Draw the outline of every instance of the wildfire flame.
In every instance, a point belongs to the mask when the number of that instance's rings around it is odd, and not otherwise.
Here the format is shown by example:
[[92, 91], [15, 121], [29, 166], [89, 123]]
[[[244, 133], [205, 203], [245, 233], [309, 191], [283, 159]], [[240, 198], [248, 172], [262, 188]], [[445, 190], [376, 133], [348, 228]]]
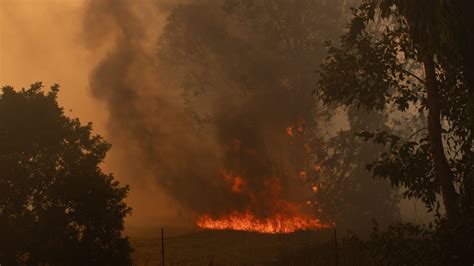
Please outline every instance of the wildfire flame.
[[314, 229], [318, 229], [330, 227], [331, 225], [322, 224], [319, 220], [305, 214], [287, 216], [283, 214], [278, 213], [270, 217], [264, 218], [257, 218], [251, 211], [247, 210], [243, 212], [234, 211], [228, 215], [215, 219], [207, 214], [201, 215], [197, 220], [197, 226], [204, 229], [219, 230], [228, 230], [249, 231], [272, 234], [285, 233], [291, 233], [296, 231]]
[[[325, 224], [308, 212], [308, 208], [304, 209], [302, 205], [313, 209], [320, 213], [323, 211], [318, 207], [318, 202], [308, 200], [300, 205], [296, 203], [285, 200], [281, 197], [282, 188], [278, 177], [266, 177], [262, 188], [256, 191], [248, 180], [241, 171], [233, 170], [229, 171], [225, 169], [220, 172], [220, 176], [224, 179], [228, 187], [229, 191], [246, 200], [246, 205], [242, 208], [231, 210], [225, 213], [217, 215], [213, 215], [205, 213], [197, 217], [196, 224], [199, 228], [213, 230], [228, 230], [249, 231], [274, 234], [283, 233], [291, 233], [296, 231], [326, 228], [334, 226], [334, 224]], [[305, 184], [310, 184], [310, 191], [317, 193], [322, 184], [316, 184], [315, 175], [319, 175], [322, 171], [320, 165], [316, 164], [311, 168], [294, 173]], [[256, 150], [243, 146], [240, 140], [234, 139], [231, 144], [232, 151], [237, 153], [244, 154], [253, 158], [257, 158]], [[305, 123], [303, 119], [300, 120], [286, 128], [287, 135], [291, 138], [303, 136], [305, 128]], [[311, 146], [306, 142], [303, 147], [307, 155], [311, 153]], [[262, 206], [265, 211], [262, 213]]]
[[[265, 183], [265, 193], [264, 200], [271, 202], [271, 206], [266, 216], [258, 216], [249, 208], [240, 211], [234, 210], [226, 214], [215, 217], [207, 213], [198, 216], [196, 222], [197, 226], [203, 229], [218, 230], [230, 230], [249, 231], [274, 234], [281, 233], [290, 233], [303, 230], [327, 228], [333, 225], [323, 224], [320, 220], [305, 212], [297, 204], [289, 202], [280, 198], [281, 187], [278, 178], [268, 178]], [[254, 192], [250, 191], [245, 188], [247, 180], [239, 175], [233, 175], [223, 170], [220, 175], [229, 183], [229, 187], [232, 192], [255, 199], [257, 198]], [[317, 186], [312, 187], [313, 192], [317, 192]], [[306, 174], [303, 170], [300, 174]]]
[[243, 187], [244, 183], [243, 179], [239, 176], [237, 176], [234, 180], [232, 186], [232, 190], [234, 193], [238, 193], [241, 192]]

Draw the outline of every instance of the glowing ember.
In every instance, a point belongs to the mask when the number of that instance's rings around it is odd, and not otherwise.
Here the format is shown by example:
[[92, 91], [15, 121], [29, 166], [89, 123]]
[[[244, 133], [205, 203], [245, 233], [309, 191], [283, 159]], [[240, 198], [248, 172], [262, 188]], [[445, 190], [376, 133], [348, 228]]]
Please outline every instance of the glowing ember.
[[306, 178], [307, 177], [307, 173], [304, 171], [300, 171], [299, 174], [300, 178]]
[[249, 231], [274, 234], [281, 233], [290, 233], [301, 230], [318, 229], [330, 227], [329, 225], [322, 224], [319, 220], [307, 215], [286, 216], [278, 213], [269, 218], [261, 218], [255, 217], [249, 210], [242, 212], [235, 211], [228, 215], [217, 219], [212, 218], [209, 214], [205, 214], [198, 217], [197, 222], [198, 227], [205, 229], [220, 230], [228, 230]]
[[322, 168], [321, 167], [319, 164], [315, 164], [313, 169], [314, 169], [315, 172], [321, 172]]
[[304, 122], [301, 122], [299, 123], [298, 124], [297, 130], [300, 132], [303, 132], [304, 130]]
[[231, 187], [231, 191], [234, 193], [238, 193], [242, 192], [243, 189], [246, 184], [246, 180], [239, 176], [233, 176], [225, 170], [221, 172], [221, 174], [224, 178], [226, 180], [230, 183]]
[[237, 193], [241, 192], [242, 188], [244, 184], [244, 183], [243, 179], [239, 176], [238, 176], [234, 179], [232, 187], [232, 191], [235, 193]]

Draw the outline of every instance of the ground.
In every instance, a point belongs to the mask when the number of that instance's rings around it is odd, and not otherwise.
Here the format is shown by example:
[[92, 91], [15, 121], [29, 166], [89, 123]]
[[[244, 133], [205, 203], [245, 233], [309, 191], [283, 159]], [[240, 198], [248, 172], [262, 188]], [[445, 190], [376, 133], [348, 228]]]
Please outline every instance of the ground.
[[[278, 257], [284, 252], [288, 253], [302, 248], [306, 246], [312, 246], [321, 243], [327, 243], [332, 240], [333, 234], [333, 230], [329, 230], [295, 232], [290, 234], [265, 234], [249, 232], [227, 231], [202, 231], [189, 233], [179, 236], [165, 237], [165, 253], [166, 265], [275, 265]], [[132, 238], [132, 244], [135, 249], [133, 256], [134, 265], [160, 265], [161, 261], [161, 241], [158, 233], [156, 236]]]

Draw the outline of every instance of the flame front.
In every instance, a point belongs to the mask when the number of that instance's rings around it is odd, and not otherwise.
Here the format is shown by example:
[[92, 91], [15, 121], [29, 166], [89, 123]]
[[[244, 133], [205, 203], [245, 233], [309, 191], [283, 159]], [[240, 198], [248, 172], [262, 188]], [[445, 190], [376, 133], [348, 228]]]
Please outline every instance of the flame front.
[[[263, 216], [256, 215], [250, 207], [243, 210], [233, 210], [226, 214], [220, 215], [216, 217], [206, 213], [197, 217], [196, 223], [199, 228], [213, 230], [226, 230], [249, 231], [274, 234], [281, 233], [291, 233], [296, 231], [325, 228], [333, 226], [332, 224], [324, 224], [318, 219], [311, 215], [298, 204], [287, 201], [280, 198], [281, 187], [278, 178], [268, 178], [265, 183], [265, 196], [261, 199], [271, 203], [271, 208], [267, 209], [267, 215]], [[228, 181], [232, 192], [248, 196], [249, 198], [256, 199], [257, 197], [254, 192], [248, 191], [245, 186], [246, 182], [245, 178], [238, 176], [233, 176], [226, 171], [222, 171], [221, 175]], [[315, 184], [312, 188], [313, 192], [317, 192], [318, 187]], [[305, 203], [311, 205], [317, 204], [314, 202]]]
[[[281, 233], [291, 233], [296, 231], [326, 228], [334, 226], [334, 224], [326, 224], [314, 216], [323, 212], [316, 201], [306, 200], [302, 205], [293, 199], [285, 198], [282, 194], [283, 190], [278, 176], [258, 176], [257, 180], [243, 169], [221, 169], [219, 176], [223, 179], [228, 192], [243, 204], [224, 212], [199, 214], [196, 220], [196, 224], [199, 228], [213, 230], [226, 230], [249, 231], [274, 234]], [[297, 171], [294, 175], [303, 186], [307, 186], [312, 193], [317, 193], [322, 184], [316, 179], [323, 171], [318, 163]], [[306, 156], [311, 154], [312, 149], [309, 143], [297, 140], [304, 137], [306, 125], [304, 119], [300, 119], [285, 129], [291, 145], [301, 145]], [[230, 153], [238, 155], [240, 165], [240, 159], [247, 156], [258, 161], [258, 154], [256, 150], [246, 146], [240, 139], [233, 139], [230, 145]], [[255, 180], [262, 182], [255, 187]]]
[[283, 233], [291, 233], [297, 231], [313, 229], [318, 229], [330, 227], [331, 225], [322, 224], [319, 220], [307, 215], [297, 215], [287, 216], [279, 213], [267, 218], [261, 218], [255, 217], [251, 211], [247, 210], [248, 211], [240, 212], [234, 211], [230, 214], [216, 219], [207, 214], [201, 215], [197, 220], [197, 225], [201, 228], [215, 230], [226, 230], [249, 231], [274, 234]]

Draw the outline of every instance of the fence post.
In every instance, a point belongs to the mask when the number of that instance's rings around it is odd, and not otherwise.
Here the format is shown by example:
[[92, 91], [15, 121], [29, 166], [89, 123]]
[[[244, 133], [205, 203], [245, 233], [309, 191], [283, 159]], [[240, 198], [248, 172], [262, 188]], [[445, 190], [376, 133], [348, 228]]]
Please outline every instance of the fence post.
[[162, 226], [161, 231], [161, 252], [162, 250], [161, 258], [162, 256], [161, 265], [164, 266], [165, 266], [165, 261], [164, 244], [164, 230]]
[[338, 266], [338, 250], [337, 235], [337, 231], [335, 227], [334, 230], [334, 239], [335, 243], [334, 241], [335, 245], [335, 265]]

